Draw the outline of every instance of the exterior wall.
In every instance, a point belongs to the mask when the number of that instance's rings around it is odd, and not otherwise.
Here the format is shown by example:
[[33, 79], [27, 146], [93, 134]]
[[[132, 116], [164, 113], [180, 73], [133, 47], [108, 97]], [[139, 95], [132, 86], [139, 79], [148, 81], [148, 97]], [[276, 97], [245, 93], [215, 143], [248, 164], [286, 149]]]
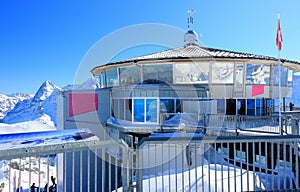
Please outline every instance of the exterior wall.
[[[88, 128], [100, 138], [104, 138], [105, 134], [104, 122], [110, 117], [110, 93], [109, 89], [102, 89], [97, 91], [93, 90], [84, 90], [64, 91], [60, 92], [57, 96], [57, 123], [58, 129], [65, 129], [84, 128]], [[93, 111], [84, 112], [77, 114], [72, 115], [72, 112], [70, 111], [71, 107], [70, 105], [74, 104], [74, 106], [81, 102], [79, 106], [85, 106], [85, 101], [79, 101], [81, 100], [75, 101], [71, 101], [70, 94], [80, 94], [84, 96], [95, 95], [97, 96], [97, 103], [95, 103], [96, 110], [90, 109]]]
[[66, 114], [66, 107], [64, 106], [65, 104], [65, 98], [63, 92], [59, 92], [58, 94], [57, 92], [56, 98], [57, 108], [56, 113], [57, 129], [59, 130], [63, 130], [64, 128], [64, 126], [66, 119], [65, 120]]

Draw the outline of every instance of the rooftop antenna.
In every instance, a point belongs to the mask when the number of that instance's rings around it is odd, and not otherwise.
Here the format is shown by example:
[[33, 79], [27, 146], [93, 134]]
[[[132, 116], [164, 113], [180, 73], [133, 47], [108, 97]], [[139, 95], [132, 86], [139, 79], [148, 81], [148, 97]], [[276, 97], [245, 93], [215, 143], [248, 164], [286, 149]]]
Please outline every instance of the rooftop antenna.
[[187, 22], [188, 26], [188, 29], [192, 29], [192, 26], [194, 22], [193, 20], [194, 20], [192, 16], [196, 11], [194, 10], [189, 10], [187, 11], [189, 15]]
[[184, 40], [185, 46], [193, 45], [197, 45], [198, 43], [198, 36], [196, 32], [192, 29], [192, 26], [194, 22], [194, 20], [192, 16], [196, 11], [194, 10], [188, 10], [188, 12], [189, 16], [187, 21], [188, 27], [188, 31], [186, 32], [184, 36]]

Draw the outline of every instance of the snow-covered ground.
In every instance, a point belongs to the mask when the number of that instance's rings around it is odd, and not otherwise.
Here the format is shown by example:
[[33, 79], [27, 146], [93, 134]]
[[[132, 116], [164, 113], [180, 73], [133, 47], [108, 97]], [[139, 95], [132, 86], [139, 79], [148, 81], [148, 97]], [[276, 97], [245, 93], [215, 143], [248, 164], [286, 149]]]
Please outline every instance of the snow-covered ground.
[[[272, 182], [272, 175], [268, 175], [263, 173], [258, 173], [251, 171], [243, 170], [245, 169], [233, 168], [235, 167], [230, 165], [208, 164], [206, 161], [205, 164], [196, 168], [191, 169], [183, 172], [170, 174], [166, 173], [163, 175], [143, 179], [142, 183], [143, 187], [142, 186], [143, 191], [147, 192], [154, 191], [221, 191], [252, 191], [271, 190], [271, 189], [280, 191], [279, 189], [285, 189], [290, 187], [284, 187], [284, 181], [283, 172], [280, 176], [276, 175], [273, 176], [273, 185]], [[287, 180], [286, 186], [290, 186], [290, 175], [286, 174]], [[122, 192], [122, 187], [117, 190]], [[278, 180], [279, 182], [279, 187], [281, 188], [278, 189]], [[294, 176], [292, 176], [294, 181]]]
[[11, 124], [0, 123], [0, 134], [17, 133], [31, 132], [44, 131], [55, 130], [57, 129], [53, 126], [53, 122], [49, 120], [50, 119], [46, 116], [43, 117], [45, 118], [41, 118], [37, 120], [23, 122], [19, 123]]

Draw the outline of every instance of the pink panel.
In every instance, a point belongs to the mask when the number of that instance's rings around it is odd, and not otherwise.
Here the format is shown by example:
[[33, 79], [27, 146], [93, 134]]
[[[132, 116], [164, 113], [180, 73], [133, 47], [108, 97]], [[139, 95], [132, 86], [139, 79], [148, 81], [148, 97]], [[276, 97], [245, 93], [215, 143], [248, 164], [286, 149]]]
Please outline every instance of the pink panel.
[[264, 93], [264, 86], [254, 86], [256, 85], [252, 86], [252, 96], [254, 96], [259, 95]]
[[98, 110], [98, 95], [96, 94], [77, 93], [76, 93], [70, 93], [69, 96], [69, 116], [73, 116], [81, 114]]

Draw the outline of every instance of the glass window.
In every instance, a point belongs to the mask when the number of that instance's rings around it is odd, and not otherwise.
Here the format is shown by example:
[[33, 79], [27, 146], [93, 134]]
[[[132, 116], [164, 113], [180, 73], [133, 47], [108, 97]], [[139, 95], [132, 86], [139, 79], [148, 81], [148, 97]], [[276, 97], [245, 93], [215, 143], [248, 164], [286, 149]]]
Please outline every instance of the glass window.
[[236, 104], [236, 99], [226, 99], [226, 115], [236, 115], [236, 107], [237, 109]]
[[125, 115], [124, 113], [125, 117], [125, 120], [130, 121], [132, 121], [132, 99], [125, 99]]
[[[286, 67], [282, 67], [281, 65], [281, 74], [280, 72], [281, 78], [281, 82], [280, 82], [282, 86], [286, 86], [287, 84], [287, 69]], [[278, 73], [279, 71], [279, 66], [275, 66], [274, 69], [274, 85], [278, 85], [279, 83], [278, 79], [279, 77]]]
[[262, 99], [256, 99], [256, 115], [262, 115], [263, 108], [263, 104]]
[[134, 122], [157, 122], [158, 120], [158, 104], [157, 99], [135, 99], [133, 100], [134, 104]]
[[238, 85], [242, 85], [243, 83], [244, 77], [243, 68], [244, 70], [244, 65], [241, 63], [237, 64], [236, 63], [235, 76], [235, 84]]
[[267, 115], [271, 115], [273, 111], [273, 101], [271, 99], [267, 99], [266, 102], [266, 111]]
[[209, 78], [209, 63], [197, 63], [192, 62], [190, 63], [179, 63], [175, 64], [174, 79], [176, 84], [177, 83], [206, 83], [207, 85]]
[[119, 69], [120, 73], [120, 85], [122, 86], [129, 85], [133, 85], [137, 84], [141, 82], [141, 76], [140, 67], [136, 66], [134, 66], [132, 67], [121, 68]]
[[266, 65], [248, 64], [247, 63], [246, 74], [246, 84], [269, 84], [270, 82], [270, 66]]
[[124, 99], [119, 99], [119, 111], [118, 118], [125, 120], [123, 119], [125, 119], [125, 115], [123, 114], [125, 114], [125, 110]]
[[247, 99], [247, 115], [255, 115], [255, 99]]
[[164, 112], [164, 109], [166, 113], [174, 113], [175, 111], [174, 103], [174, 99], [161, 99], [160, 102], [161, 107], [159, 108], [161, 108], [160, 111]]
[[181, 105], [181, 101], [178, 99], [175, 100], [175, 107], [176, 105], [175, 109], [176, 107], [175, 112], [177, 113], [181, 113], [182, 112]]
[[116, 117], [114, 118], [119, 118], [119, 112], [118, 107], [119, 109], [118, 99], [113, 99], [112, 102], [112, 109], [111, 116]]
[[293, 70], [290, 70], [289, 68], [288, 73], [288, 86], [293, 86]]
[[158, 115], [158, 106], [157, 99], [146, 99], [146, 121], [149, 122], [157, 122], [158, 118], [157, 119]]
[[229, 83], [233, 83], [233, 79], [234, 63], [213, 63], [212, 66], [212, 83], [220, 83], [224, 84]]
[[99, 81], [101, 89], [102, 88], [106, 86], [105, 83], [105, 76], [104, 72], [101, 72], [99, 76]]
[[220, 113], [225, 114], [225, 99], [217, 99], [217, 113]]
[[163, 113], [168, 113], [162, 118], [167, 118], [167, 119], [173, 116], [174, 115], [169, 113], [175, 113], [175, 100], [173, 99], [161, 99], [160, 102], [160, 112]]
[[133, 100], [134, 102], [134, 122], [144, 122], [145, 107], [144, 103], [144, 99], [135, 99]]
[[106, 84], [108, 87], [117, 86], [118, 84], [118, 73], [116, 68], [114, 69], [112, 69], [105, 71], [106, 83]]
[[237, 102], [237, 111], [239, 115], [245, 115], [246, 113], [246, 108], [245, 99], [238, 99]]
[[173, 80], [173, 74], [172, 65], [170, 64], [164, 64], [159, 65], [145, 65], [143, 66], [144, 82], [146, 84], [157, 84], [161, 83], [172, 84]]

